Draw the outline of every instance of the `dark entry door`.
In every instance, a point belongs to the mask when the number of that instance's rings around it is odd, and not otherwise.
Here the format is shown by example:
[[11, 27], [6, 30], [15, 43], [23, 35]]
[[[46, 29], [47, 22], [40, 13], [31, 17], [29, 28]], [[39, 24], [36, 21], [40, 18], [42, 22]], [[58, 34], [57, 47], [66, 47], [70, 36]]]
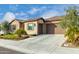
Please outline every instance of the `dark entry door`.
[[38, 32], [39, 34], [43, 34], [43, 24], [39, 24], [38, 27]]

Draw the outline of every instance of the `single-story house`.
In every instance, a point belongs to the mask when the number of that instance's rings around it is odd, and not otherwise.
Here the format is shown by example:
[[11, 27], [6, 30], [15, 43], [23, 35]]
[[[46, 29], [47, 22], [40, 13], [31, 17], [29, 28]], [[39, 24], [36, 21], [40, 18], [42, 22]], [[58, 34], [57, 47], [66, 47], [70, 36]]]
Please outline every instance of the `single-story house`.
[[47, 34], [63, 34], [64, 32], [64, 30], [57, 24], [60, 22], [61, 18], [57, 16], [56, 17], [52, 17], [47, 19], [40, 18], [34, 19], [29, 19], [25, 21], [14, 19], [16, 20], [14, 20], [10, 23], [11, 27], [12, 32], [13, 31], [17, 31], [15, 30], [22, 28], [20, 29], [24, 29], [27, 33], [27, 34], [32, 35]]

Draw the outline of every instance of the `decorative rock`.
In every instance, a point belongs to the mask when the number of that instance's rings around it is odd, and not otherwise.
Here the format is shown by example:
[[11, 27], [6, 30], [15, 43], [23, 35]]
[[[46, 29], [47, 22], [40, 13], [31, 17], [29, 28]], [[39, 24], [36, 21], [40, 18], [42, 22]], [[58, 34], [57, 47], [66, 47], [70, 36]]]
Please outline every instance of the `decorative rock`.
[[70, 46], [66, 43], [66, 44], [63, 45], [66, 47]]

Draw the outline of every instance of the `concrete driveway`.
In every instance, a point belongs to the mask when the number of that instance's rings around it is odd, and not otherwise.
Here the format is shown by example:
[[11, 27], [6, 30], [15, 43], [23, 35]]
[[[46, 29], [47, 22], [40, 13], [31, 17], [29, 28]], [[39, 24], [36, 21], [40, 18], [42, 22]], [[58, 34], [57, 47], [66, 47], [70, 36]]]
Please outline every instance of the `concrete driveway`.
[[69, 48], [61, 47], [61, 45], [65, 40], [64, 39], [64, 35], [41, 35], [37, 36], [23, 40], [18, 41], [4, 40], [0, 40], [0, 46], [14, 50], [24, 53], [39, 53], [37, 54], [42, 53], [48, 53], [46, 54], [56, 53], [57, 55], [57, 53], [61, 54], [70, 53], [79, 53], [79, 49], [77, 48]]

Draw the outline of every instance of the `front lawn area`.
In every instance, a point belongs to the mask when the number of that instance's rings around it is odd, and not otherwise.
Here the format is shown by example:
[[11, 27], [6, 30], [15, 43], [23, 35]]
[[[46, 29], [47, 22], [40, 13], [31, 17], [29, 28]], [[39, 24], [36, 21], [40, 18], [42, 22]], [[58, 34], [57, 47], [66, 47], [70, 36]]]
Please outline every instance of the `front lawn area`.
[[20, 37], [16, 34], [6, 34], [4, 35], [0, 35], [0, 38], [3, 39], [15, 40], [21, 40], [29, 37], [30, 36], [26, 35]]
[[0, 37], [0, 39], [4, 39], [15, 40], [21, 40], [27, 38], [29, 38], [29, 35], [27, 35], [26, 31], [22, 29], [19, 29], [17, 30], [13, 33], [14, 32], [10, 33], [10, 32], [5, 34], [1, 34]]

